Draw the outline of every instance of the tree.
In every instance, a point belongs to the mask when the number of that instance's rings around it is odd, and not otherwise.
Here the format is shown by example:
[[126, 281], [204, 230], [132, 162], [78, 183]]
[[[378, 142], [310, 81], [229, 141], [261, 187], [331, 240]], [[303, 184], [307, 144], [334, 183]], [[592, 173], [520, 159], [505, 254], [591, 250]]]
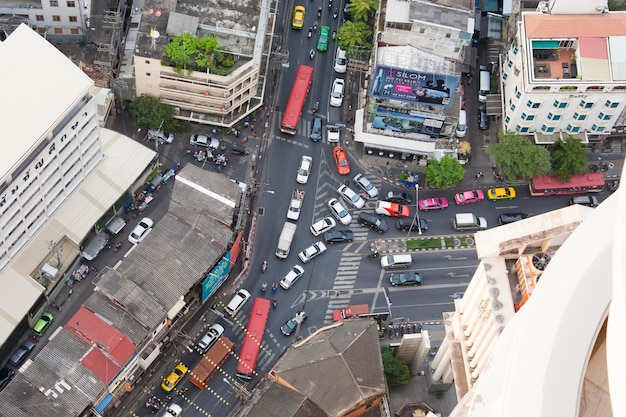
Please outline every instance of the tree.
[[465, 177], [465, 171], [457, 159], [451, 155], [446, 155], [439, 161], [434, 159], [430, 159], [424, 171], [428, 185], [434, 188], [446, 188], [454, 186]]
[[388, 387], [391, 388], [398, 386], [406, 385], [409, 381], [411, 377], [408, 366], [393, 355], [390, 347], [386, 346], [381, 348], [381, 355], [383, 364], [384, 372], [386, 376]]
[[197, 38], [191, 35], [185, 34], [174, 37], [165, 47], [163, 54], [165, 63], [174, 67], [178, 72], [189, 71], [208, 71], [213, 74], [226, 75], [231, 72], [229, 68], [234, 65], [234, 58], [228, 51], [218, 50], [220, 45], [217, 39], [213, 37], [207, 37]]
[[174, 108], [171, 106], [162, 102], [158, 97], [146, 94], [143, 94], [131, 102], [130, 109], [134, 116], [137, 126], [146, 127], [149, 129], [161, 129], [170, 132], [185, 132], [191, 130], [188, 122], [178, 120], [174, 118]]
[[366, 23], [361, 21], [355, 22], [348, 21], [339, 28], [339, 45], [342, 49], [347, 50], [356, 47], [364, 47], [367, 49], [371, 49], [372, 47], [368, 40], [372, 34], [372, 30]]
[[500, 132], [499, 137], [499, 142], [489, 146], [487, 152], [494, 159], [496, 164], [500, 169], [505, 178], [512, 179], [528, 178], [535, 176], [545, 175], [549, 172], [551, 167], [549, 151], [545, 148], [534, 144], [525, 137], [513, 132]]
[[348, 11], [355, 21], [368, 22], [370, 18], [374, 17], [374, 16], [378, 9], [379, 5], [378, 0], [351, 0], [348, 7]]
[[552, 171], [554, 175], [563, 181], [570, 181], [572, 174], [582, 173], [587, 165], [588, 161], [588, 150], [584, 148], [581, 141], [569, 135], [566, 142], [560, 140], [552, 146], [550, 153], [552, 164]]

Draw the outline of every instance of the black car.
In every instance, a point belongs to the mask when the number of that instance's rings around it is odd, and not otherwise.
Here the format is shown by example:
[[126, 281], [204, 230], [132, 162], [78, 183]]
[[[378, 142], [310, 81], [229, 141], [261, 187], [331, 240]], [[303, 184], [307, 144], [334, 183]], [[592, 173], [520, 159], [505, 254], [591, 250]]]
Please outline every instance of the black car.
[[21, 345], [15, 352], [11, 357], [9, 361], [10, 365], [17, 367], [21, 365], [21, 363], [25, 360], [29, 353], [33, 350], [35, 346], [34, 342], [30, 340], [25, 340]]
[[315, 117], [313, 120], [311, 127], [310, 139], [316, 142], [322, 140], [323, 123], [322, 119], [319, 117]]
[[487, 114], [487, 108], [485, 104], [483, 104], [479, 106], [477, 113], [477, 121], [481, 130], [485, 130], [489, 129], [489, 118]]
[[324, 241], [329, 244], [338, 243], [352, 242], [354, 237], [353, 231], [349, 230], [337, 230], [333, 231], [329, 231], [324, 234]]
[[396, 203], [404, 205], [409, 205], [412, 201], [411, 197], [408, 193], [404, 192], [394, 191], [390, 191], [386, 192], [384, 200], [390, 202]]
[[231, 154], [238, 155], [247, 155], [249, 152], [248, 148], [242, 144], [238, 142], [234, 142], [230, 144], [230, 150]]
[[503, 213], [499, 215], [498, 219], [498, 223], [501, 225], [507, 224], [522, 220], [527, 218], [530, 216], [526, 213], [520, 212], [518, 213]]
[[420, 274], [416, 272], [403, 272], [401, 273], [397, 273], [391, 274], [390, 278], [390, 282], [392, 286], [408, 285], [422, 285], [422, 278]]
[[302, 310], [301, 310], [297, 312], [296, 312], [293, 318], [289, 319], [281, 328], [281, 331], [284, 335], [289, 336], [294, 331], [297, 326], [297, 321], [298, 317], [301, 317], [301, 322], [305, 322], [304, 321], [307, 317], [306, 313]]
[[406, 231], [418, 231], [421, 229], [422, 232], [428, 230], [428, 222], [420, 217], [419, 222], [420, 227], [418, 229], [418, 223], [414, 217], [410, 217], [406, 218], [398, 218], [396, 225], [399, 230]]
[[0, 370], [0, 391], [2, 391], [11, 380], [14, 377], [15, 373], [12, 369], [5, 367], [1, 369]]
[[358, 219], [359, 224], [362, 226], [368, 227], [373, 230], [377, 231], [378, 233], [382, 233], [388, 230], [388, 226], [386, 222], [378, 217], [368, 213], [360, 213]]

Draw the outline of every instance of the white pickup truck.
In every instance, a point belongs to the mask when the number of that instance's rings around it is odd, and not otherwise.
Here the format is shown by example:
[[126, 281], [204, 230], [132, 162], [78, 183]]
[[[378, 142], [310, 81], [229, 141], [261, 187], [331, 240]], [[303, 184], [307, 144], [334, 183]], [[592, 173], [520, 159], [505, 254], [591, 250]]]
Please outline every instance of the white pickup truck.
[[287, 213], [287, 218], [291, 220], [297, 221], [298, 220], [303, 203], [305, 192], [302, 190], [294, 189]]

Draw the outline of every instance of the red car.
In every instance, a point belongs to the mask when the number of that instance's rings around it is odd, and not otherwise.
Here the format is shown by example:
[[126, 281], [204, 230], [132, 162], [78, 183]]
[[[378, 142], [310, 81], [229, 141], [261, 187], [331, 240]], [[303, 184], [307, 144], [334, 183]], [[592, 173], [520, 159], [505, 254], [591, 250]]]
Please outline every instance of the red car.
[[342, 175], [346, 175], [350, 173], [350, 169], [346, 154], [344, 148], [339, 146], [333, 148], [333, 154], [335, 163], [339, 174]]
[[385, 201], [378, 201], [376, 204], [375, 213], [378, 214], [394, 217], [410, 217], [410, 208], [407, 206]]
[[455, 200], [456, 204], [461, 205], [479, 202], [484, 200], [484, 194], [482, 190], [473, 190], [469, 191], [466, 191], [455, 195]]
[[419, 210], [423, 211], [434, 210], [444, 209], [448, 207], [448, 200], [445, 198], [438, 198], [432, 197], [425, 199], [419, 200], [418, 204]]

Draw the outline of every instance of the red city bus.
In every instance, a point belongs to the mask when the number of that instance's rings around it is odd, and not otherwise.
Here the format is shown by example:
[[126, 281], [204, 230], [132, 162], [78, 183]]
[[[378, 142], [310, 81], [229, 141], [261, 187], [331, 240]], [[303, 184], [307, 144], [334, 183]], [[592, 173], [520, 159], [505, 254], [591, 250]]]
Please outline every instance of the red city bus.
[[270, 300], [263, 298], [255, 298], [253, 303], [245, 336], [239, 356], [239, 362], [237, 368], [236, 375], [240, 378], [250, 380], [256, 373], [255, 368], [265, 329], [270, 307]]
[[531, 196], [566, 195], [582, 194], [590, 192], [600, 192], [604, 189], [605, 181], [603, 174], [598, 172], [579, 174], [573, 175], [569, 181], [565, 182], [554, 176], [543, 176], [533, 177], [530, 181], [529, 186]]
[[297, 128], [308, 93], [313, 75], [313, 68], [305, 65], [300, 65], [297, 72], [286, 108], [283, 115], [280, 127], [281, 132], [293, 135], [297, 133]]

